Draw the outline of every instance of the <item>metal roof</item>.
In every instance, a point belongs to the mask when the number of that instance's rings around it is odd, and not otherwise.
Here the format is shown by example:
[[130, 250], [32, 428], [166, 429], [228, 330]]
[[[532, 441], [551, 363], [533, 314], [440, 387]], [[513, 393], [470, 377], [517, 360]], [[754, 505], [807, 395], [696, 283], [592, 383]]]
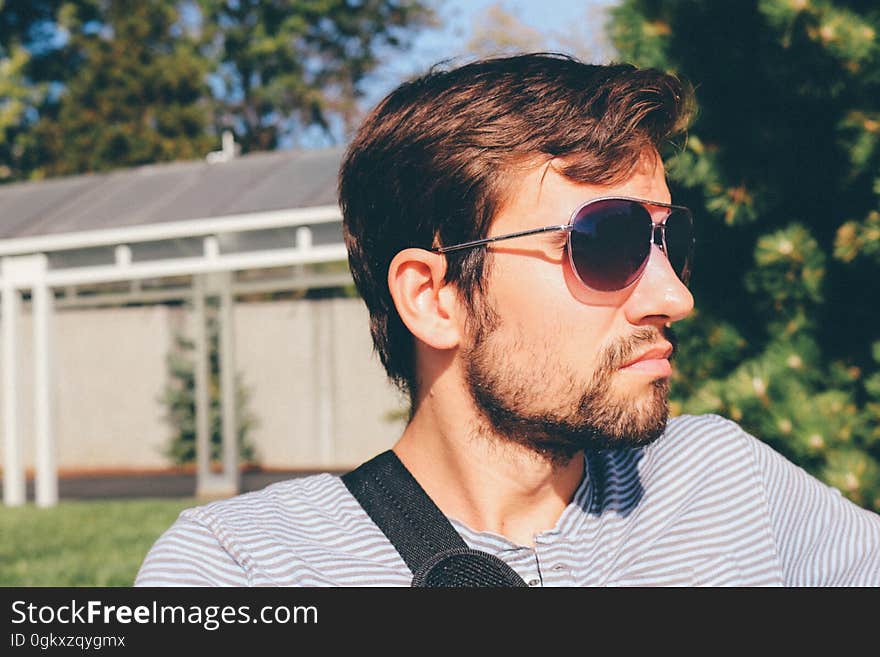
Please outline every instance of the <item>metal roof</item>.
[[343, 147], [319, 150], [277, 151], [247, 155], [224, 162], [186, 161], [153, 165], [99, 174], [91, 174], [4, 185], [0, 185], [0, 240], [91, 231], [256, 213], [278, 210], [333, 205], [337, 203], [337, 173], [343, 154]]

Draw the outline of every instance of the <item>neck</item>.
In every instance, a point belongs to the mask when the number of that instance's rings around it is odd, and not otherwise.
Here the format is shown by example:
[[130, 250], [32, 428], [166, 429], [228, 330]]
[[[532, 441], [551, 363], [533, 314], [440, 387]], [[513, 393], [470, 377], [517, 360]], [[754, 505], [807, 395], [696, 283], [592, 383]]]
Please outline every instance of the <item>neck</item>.
[[394, 449], [397, 455], [444, 514], [460, 521], [475, 530], [499, 534], [520, 545], [533, 546], [535, 534], [553, 528], [572, 498], [583, 477], [584, 463], [581, 452], [564, 464], [552, 463], [531, 450], [502, 436], [494, 435], [476, 413], [453, 412], [432, 398], [423, 400]]

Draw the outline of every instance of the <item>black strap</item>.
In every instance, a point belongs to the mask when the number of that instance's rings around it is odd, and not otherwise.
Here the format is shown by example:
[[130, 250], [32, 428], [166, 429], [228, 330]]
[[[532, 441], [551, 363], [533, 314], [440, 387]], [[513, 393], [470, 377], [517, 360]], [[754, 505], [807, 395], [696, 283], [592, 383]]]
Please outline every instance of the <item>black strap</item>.
[[388, 450], [343, 476], [342, 481], [372, 519], [398, 551], [406, 564], [414, 574], [413, 586], [525, 586], [525, 582], [504, 562], [493, 555], [469, 548], [448, 520], [394, 453]]
[[370, 517], [397, 549], [410, 570], [415, 572], [436, 553], [467, 546], [451, 524], [393, 452], [389, 449], [341, 478]]

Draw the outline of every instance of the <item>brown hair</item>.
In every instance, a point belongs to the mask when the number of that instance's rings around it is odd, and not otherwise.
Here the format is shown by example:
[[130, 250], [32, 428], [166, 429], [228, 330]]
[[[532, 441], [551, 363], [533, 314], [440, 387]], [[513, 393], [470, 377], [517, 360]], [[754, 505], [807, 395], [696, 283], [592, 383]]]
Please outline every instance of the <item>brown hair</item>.
[[[559, 172], [576, 182], [611, 185], [627, 179], [647, 148], [659, 150], [666, 141], [683, 130], [690, 116], [692, 93], [677, 78], [654, 69], [639, 69], [630, 65], [589, 65], [564, 55], [536, 53], [478, 61], [450, 70], [436, 69], [395, 89], [367, 117], [349, 147], [341, 167], [339, 189], [344, 235], [354, 282], [369, 309], [372, 341], [389, 376], [415, 403], [416, 387], [413, 338], [396, 311], [387, 283], [388, 268], [395, 254], [404, 248], [454, 244], [484, 238], [506, 195], [505, 184], [513, 167], [526, 162], [563, 158]], [[485, 249], [471, 249], [447, 254], [446, 280], [455, 284], [474, 313], [483, 294]]]

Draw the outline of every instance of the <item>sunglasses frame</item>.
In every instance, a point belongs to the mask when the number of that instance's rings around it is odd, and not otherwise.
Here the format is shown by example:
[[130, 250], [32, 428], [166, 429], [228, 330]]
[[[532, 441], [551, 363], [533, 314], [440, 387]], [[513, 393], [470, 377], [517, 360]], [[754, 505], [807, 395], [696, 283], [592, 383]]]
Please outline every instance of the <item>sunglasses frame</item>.
[[[688, 207], [631, 197], [609, 196], [591, 199], [581, 204], [573, 211], [567, 224], [546, 226], [462, 243], [443, 247], [430, 247], [430, 251], [443, 254], [489, 244], [499, 241], [555, 231], [564, 231], [568, 233], [566, 244], [570, 266], [581, 284], [592, 291], [597, 289], [585, 282], [575, 266], [571, 245], [571, 234], [574, 230], [575, 220], [584, 209], [598, 202], [611, 200], [636, 202], [647, 209], [653, 223], [650, 233], [649, 246], [657, 245], [669, 259], [665, 237], [666, 221], [671, 214], [670, 212], [660, 223], [653, 222], [654, 213], [651, 208], [661, 208], [683, 212], [688, 219], [691, 229], [691, 236], [687, 265], [682, 273], [683, 277], [676, 272], [683, 284], [687, 285], [689, 277], [694, 245], [693, 216]], [[640, 278], [650, 258], [650, 247], [647, 255], [634, 275], [633, 280], [622, 287], [604, 291], [621, 291], [635, 284]], [[656, 237], [659, 229], [660, 241]]]

